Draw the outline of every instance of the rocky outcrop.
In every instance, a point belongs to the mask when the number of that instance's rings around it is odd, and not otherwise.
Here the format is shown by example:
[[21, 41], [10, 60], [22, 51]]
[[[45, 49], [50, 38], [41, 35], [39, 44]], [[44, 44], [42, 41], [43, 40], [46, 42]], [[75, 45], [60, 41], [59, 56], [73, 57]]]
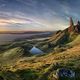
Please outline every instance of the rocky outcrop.
[[75, 31], [79, 33], [80, 33], [80, 20], [79, 22], [78, 20], [77, 25], [75, 25]]
[[74, 31], [74, 23], [72, 17], [70, 17], [70, 25], [68, 29], [68, 32], [70, 32]]
[[56, 73], [57, 76], [59, 80], [74, 80], [75, 78], [75, 72], [69, 69], [61, 68], [63, 69], [58, 69]]
[[68, 31], [69, 33], [74, 32], [80, 33], [80, 22], [79, 20], [75, 26], [72, 18], [71, 16], [70, 18], [70, 23], [69, 21], [70, 25], [68, 29]]

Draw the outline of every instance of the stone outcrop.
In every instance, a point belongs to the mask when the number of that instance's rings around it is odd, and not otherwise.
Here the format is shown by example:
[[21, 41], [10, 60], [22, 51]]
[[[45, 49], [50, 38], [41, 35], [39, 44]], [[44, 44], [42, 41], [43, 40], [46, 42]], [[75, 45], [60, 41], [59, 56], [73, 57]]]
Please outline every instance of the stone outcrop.
[[79, 22], [78, 20], [77, 25], [75, 25], [75, 31], [79, 33], [80, 33], [80, 20]]
[[61, 68], [62, 69], [58, 69], [56, 73], [57, 76], [59, 80], [74, 80], [75, 78], [75, 72], [69, 69]]
[[68, 29], [68, 32], [70, 32], [74, 31], [74, 23], [72, 19], [72, 17], [70, 17], [70, 25]]
[[69, 21], [70, 25], [68, 29], [69, 34], [71, 32], [75, 32], [80, 33], [80, 22], [79, 20], [75, 26], [72, 18], [71, 16], [70, 19], [70, 23]]

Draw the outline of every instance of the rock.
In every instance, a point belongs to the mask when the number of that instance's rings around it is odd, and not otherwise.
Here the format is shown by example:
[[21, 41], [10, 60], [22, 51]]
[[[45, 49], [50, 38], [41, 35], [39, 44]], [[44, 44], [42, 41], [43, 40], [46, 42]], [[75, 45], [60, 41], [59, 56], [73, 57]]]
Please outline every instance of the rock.
[[72, 18], [71, 16], [70, 18], [70, 23], [69, 21], [70, 24], [68, 28], [68, 31], [69, 33], [74, 32], [80, 33], [80, 22], [79, 20], [75, 26]]
[[74, 23], [72, 17], [70, 17], [70, 25], [68, 29], [68, 31], [69, 33], [73, 31], [74, 31]]
[[80, 20], [79, 22], [78, 20], [77, 25], [75, 25], [75, 32], [76, 32], [80, 33]]
[[63, 79], [68, 80], [73, 80], [71, 79], [75, 80], [75, 72], [69, 69], [61, 68], [62, 69], [58, 69], [56, 73], [57, 76], [59, 80], [65, 80]]

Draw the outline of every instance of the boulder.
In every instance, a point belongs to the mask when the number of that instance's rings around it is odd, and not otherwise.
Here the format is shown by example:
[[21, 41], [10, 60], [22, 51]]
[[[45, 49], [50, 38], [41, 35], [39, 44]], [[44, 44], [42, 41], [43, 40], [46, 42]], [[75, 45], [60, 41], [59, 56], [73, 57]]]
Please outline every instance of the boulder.
[[69, 69], [61, 68], [62, 69], [58, 69], [56, 73], [56, 77], [57, 76], [59, 80], [75, 80], [75, 72]]

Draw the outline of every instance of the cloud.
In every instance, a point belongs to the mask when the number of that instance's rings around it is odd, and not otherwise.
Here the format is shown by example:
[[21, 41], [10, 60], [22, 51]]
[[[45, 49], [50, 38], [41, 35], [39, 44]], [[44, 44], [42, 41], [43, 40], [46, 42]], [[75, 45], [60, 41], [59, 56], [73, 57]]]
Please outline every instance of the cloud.
[[[67, 18], [71, 15], [72, 17], [72, 15], [76, 17], [76, 16], [78, 17], [79, 15], [75, 13], [71, 13], [69, 12], [74, 12], [73, 9], [72, 11], [70, 6], [67, 6], [68, 2], [64, 1], [61, 0], [61, 2], [59, 2], [60, 0], [46, 0], [48, 1], [44, 0], [13, 0], [13, 3], [9, 2], [8, 5], [9, 3], [9, 7], [7, 4], [7, 7], [1, 9], [0, 14], [0, 28], [1, 26], [5, 27], [4, 26], [8, 28], [14, 29], [18, 30], [16, 29], [19, 28], [23, 30], [23, 29], [27, 30], [28, 29], [33, 29], [38, 30], [36, 29], [40, 30], [38, 29], [42, 30], [40, 29], [45, 30], [54, 30], [63, 29], [67, 27], [68, 21], [67, 23], [68, 19]], [[6, 5], [2, 5], [3, 8]], [[67, 3], [66, 5], [64, 4]], [[5, 1], [7, 0], [3, 0]], [[14, 5], [16, 6], [13, 6]]]
[[[36, 29], [40, 29], [40, 30], [44, 28], [48, 28], [47, 25], [46, 25], [40, 21], [37, 21], [37, 19], [36, 18], [32, 18], [28, 16], [28, 17], [22, 13], [20, 12], [16, 12], [16, 15], [15, 14], [13, 15], [12, 13], [9, 12], [0, 12], [1, 18], [0, 18], [0, 30], [2, 27], [5, 27], [10, 30], [12, 29], [12, 30], [15, 30], [15, 29], [18, 30], [19, 29], [20, 30], [22, 29], [22, 30], [27, 30], [28, 29], [30, 30], [30, 29], [33, 30], [33, 29], [36, 30]], [[10, 29], [9, 28], [10, 28]], [[18, 28], [18, 29], [17, 28]]]
[[22, 19], [24, 20], [16, 19], [12, 18], [14, 19], [7, 19], [9, 20], [5, 19], [0, 19], [0, 25], [4, 25], [11, 24], [26, 24], [24, 23], [29, 24], [33, 21], [27, 20], [26, 20]]
[[6, 4], [2, 4], [1, 6], [0, 4], [0, 8], [2, 8], [6, 6]]

